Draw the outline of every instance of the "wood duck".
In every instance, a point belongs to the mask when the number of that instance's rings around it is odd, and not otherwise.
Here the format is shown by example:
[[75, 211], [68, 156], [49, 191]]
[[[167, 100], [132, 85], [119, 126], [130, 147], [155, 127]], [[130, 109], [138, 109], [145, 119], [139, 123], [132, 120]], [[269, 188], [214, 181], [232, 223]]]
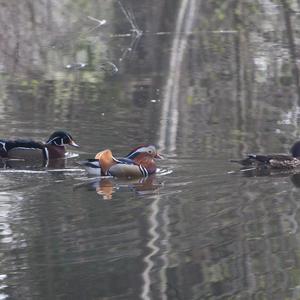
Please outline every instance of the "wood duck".
[[89, 159], [80, 163], [86, 169], [89, 174], [100, 176], [104, 176], [125, 177], [129, 178], [142, 177], [146, 177], [156, 172], [156, 164], [155, 159], [163, 157], [159, 154], [158, 154], [155, 145], [144, 145], [136, 148], [131, 151], [128, 155], [123, 158], [115, 158], [112, 153], [111, 150], [107, 149], [97, 153], [94, 159]]
[[28, 161], [47, 161], [52, 159], [65, 158], [65, 145], [70, 145], [76, 147], [80, 147], [73, 139], [70, 134], [63, 131], [55, 131], [49, 138], [45, 143], [28, 140], [19, 139], [15, 140], [0, 140], [0, 158], [5, 159], [16, 159]]
[[291, 155], [279, 154], [263, 155], [249, 154], [246, 158], [239, 160], [231, 160], [231, 162], [236, 162], [244, 166], [253, 166], [257, 168], [268, 167], [266, 168], [281, 169], [291, 169], [295, 168], [300, 167], [300, 140], [291, 147], [290, 151]]

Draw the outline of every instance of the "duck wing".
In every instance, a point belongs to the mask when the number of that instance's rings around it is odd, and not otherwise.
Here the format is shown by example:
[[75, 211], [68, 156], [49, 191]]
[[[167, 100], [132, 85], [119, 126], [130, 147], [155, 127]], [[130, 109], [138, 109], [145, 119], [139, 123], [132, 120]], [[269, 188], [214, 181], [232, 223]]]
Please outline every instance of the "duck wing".
[[148, 170], [143, 166], [140, 164], [129, 158], [125, 157], [126, 158], [119, 158], [115, 159], [116, 164], [112, 165], [109, 169], [109, 174], [115, 177], [125, 177], [129, 178], [142, 177], [147, 177], [149, 174]]
[[[47, 158], [47, 155], [45, 151], [45, 146], [43, 143], [37, 142], [30, 140], [0, 140], [0, 157], [5, 158], [12, 158], [30, 160], [38, 160], [42, 159], [43, 160]], [[25, 150], [30, 150], [30, 153], [29, 151]]]
[[134, 165], [138, 165], [135, 161], [131, 159], [126, 157], [121, 157], [123, 158], [117, 158], [113, 160], [118, 164]]
[[298, 167], [300, 166], [300, 160], [297, 158], [287, 155], [272, 155], [274, 156], [270, 156], [268, 161], [267, 163], [273, 168], [279, 168], [281, 169], [288, 168], [286, 169]]

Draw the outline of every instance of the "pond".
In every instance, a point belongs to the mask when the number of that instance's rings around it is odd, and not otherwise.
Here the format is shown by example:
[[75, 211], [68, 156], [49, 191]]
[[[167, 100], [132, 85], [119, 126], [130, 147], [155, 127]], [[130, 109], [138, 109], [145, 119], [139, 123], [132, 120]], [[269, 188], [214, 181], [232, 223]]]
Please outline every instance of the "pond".
[[[299, 139], [299, 106], [300, 102], [299, 61], [300, 2], [295, 0], [231, 0], [227, 1], [175, 0], [105, 0], [0, 1], [0, 138], [28, 138], [45, 141], [54, 130], [67, 130], [80, 145], [80, 149], [68, 147], [69, 157], [60, 166], [10, 167], [0, 169], [0, 299], [101, 299], [105, 300], [162, 299], [300, 299], [300, 233], [297, 225], [300, 220], [300, 178], [297, 172], [258, 174], [240, 171], [239, 166], [229, 162], [250, 153], [287, 153], [293, 143]], [[91, 177], [77, 164], [79, 160], [94, 157], [100, 150], [110, 148], [116, 156], [126, 155], [133, 147], [149, 143], [156, 144], [165, 158], [157, 162], [159, 169], [157, 175], [141, 180], [127, 180]]]

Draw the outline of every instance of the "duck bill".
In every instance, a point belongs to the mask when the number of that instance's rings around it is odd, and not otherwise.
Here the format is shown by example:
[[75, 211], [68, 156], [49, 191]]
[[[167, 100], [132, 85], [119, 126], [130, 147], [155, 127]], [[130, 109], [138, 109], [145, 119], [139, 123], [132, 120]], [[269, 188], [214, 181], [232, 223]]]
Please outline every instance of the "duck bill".
[[77, 143], [76, 144], [74, 140], [71, 140], [70, 143], [71, 146], [76, 147], [80, 147]]
[[155, 155], [156, 160], [157, 159], [164, 159], [164, 156], [158, 153]]

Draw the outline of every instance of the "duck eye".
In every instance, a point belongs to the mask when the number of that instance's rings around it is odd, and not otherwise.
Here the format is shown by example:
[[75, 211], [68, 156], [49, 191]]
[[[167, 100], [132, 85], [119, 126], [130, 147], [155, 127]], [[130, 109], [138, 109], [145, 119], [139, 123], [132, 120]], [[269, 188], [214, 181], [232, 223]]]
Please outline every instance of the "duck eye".
[[57, 139], [56, 137], [53, 141], [55, 145], [60, 146], [64, 144], [64, 142], [62, 138], [57, 137]]

